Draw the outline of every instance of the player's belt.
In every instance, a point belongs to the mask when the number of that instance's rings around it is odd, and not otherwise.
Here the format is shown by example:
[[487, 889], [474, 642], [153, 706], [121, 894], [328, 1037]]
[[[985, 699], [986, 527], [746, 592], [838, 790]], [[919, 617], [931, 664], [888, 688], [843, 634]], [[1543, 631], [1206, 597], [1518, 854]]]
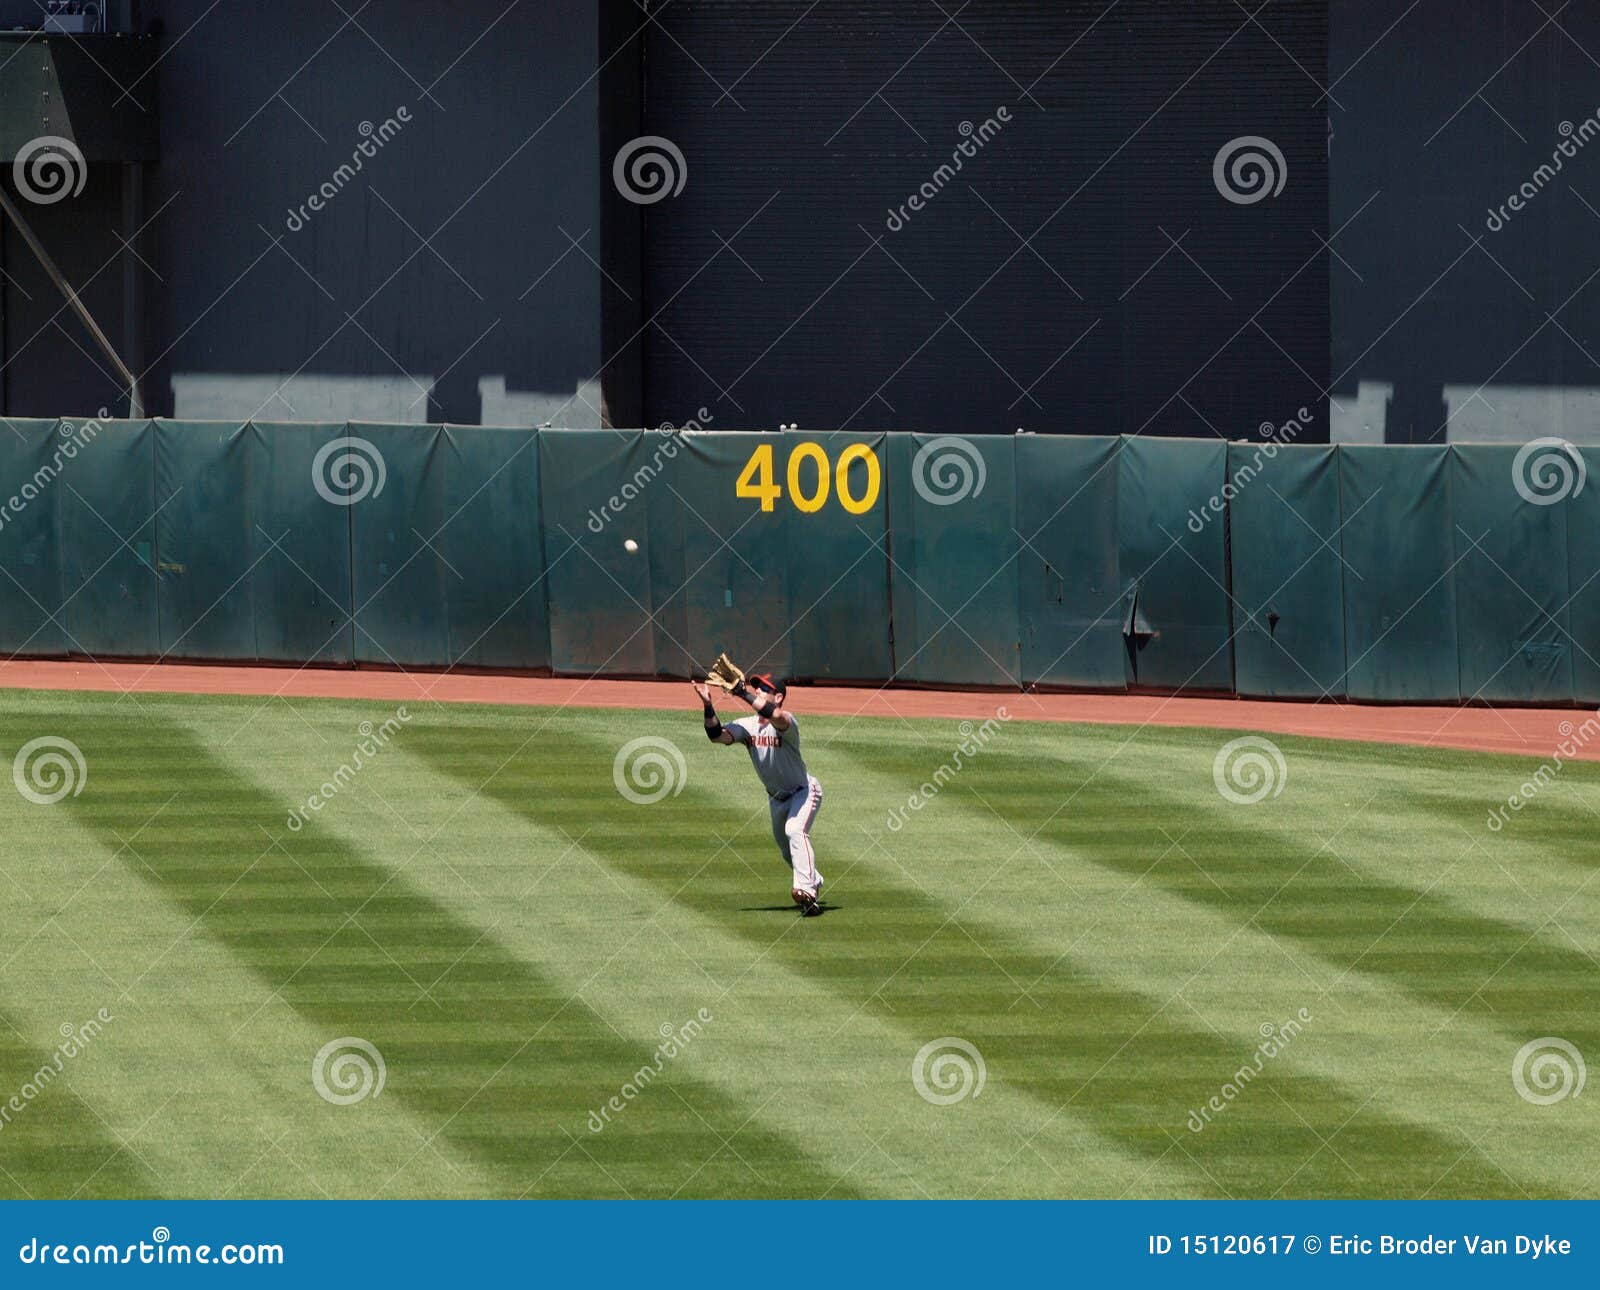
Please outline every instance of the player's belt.
[[808, 785], [802, 785], [783, 792], [774, 792], [768, 789], [769, 798], [776, 801], [786, 801], [797, 793], [805, 791]]

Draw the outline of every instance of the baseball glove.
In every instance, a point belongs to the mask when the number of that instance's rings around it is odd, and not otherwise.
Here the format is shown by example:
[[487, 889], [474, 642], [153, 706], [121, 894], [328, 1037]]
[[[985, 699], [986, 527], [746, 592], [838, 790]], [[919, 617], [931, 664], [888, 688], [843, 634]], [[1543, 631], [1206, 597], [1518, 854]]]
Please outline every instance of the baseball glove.
[[728, 657], [725, 653], [721, 653], [708, 671], [706, 677], [706, 683], [729, 692], [735, 691], [742, 687], [745, 681], [745, 675]]

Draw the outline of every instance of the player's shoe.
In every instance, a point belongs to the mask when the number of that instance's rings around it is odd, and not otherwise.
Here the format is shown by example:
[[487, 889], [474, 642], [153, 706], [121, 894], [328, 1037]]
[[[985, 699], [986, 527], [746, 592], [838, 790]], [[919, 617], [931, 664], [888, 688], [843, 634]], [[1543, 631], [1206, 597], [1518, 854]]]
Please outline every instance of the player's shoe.
[[792, 888], [791, 896], [803, 916], [817, 916], [822, 912], [816, 894], [799, 888]]

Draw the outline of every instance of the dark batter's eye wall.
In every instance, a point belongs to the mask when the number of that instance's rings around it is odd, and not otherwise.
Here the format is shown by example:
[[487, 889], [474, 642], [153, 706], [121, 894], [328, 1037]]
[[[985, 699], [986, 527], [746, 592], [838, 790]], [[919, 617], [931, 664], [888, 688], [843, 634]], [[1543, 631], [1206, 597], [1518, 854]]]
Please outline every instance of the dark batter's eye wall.
[[1247, 437], [1310, 406], [1316, 418], [1301, 442], [1326, 441], [1329, 370], [1327, 3], [1310, 0], [1241, 5], [1229, 0], [971, 0], [773, 0], [653, 0], [642, 39], [631, 3], [602, 19], [602, 151], [612, 174], [604, 196], [606, 409], [613, 424], [700, 421], [714, 428], [815, 427], [973, 433], [1013, 431]]

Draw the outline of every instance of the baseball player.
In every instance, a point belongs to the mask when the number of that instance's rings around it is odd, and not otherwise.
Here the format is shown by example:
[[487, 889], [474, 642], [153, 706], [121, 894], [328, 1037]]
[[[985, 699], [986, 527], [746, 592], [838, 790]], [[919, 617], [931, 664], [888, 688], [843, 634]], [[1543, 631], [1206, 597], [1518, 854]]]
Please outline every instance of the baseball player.
[[706, 735], [713, 743], [744, 745], [768, 794], [773, 836], [792, 872], [791, 897], [805, 917], [822, 913], [819, 901], [823, 878], [817, 870], [810, 829], [822, 802], [822, 785], [809, 774], [801, 754], [797, 718], [783, 707], [787, 687], [766, 675], [743, 676], [736, 672], [727, 682], [713, 673], [713, 683], [723, 684], [729, 693], [751, 705], [755, 713], [723, 726], [715, 709], [707, 682], [697, 679], [692, 684], [703, 705]]

